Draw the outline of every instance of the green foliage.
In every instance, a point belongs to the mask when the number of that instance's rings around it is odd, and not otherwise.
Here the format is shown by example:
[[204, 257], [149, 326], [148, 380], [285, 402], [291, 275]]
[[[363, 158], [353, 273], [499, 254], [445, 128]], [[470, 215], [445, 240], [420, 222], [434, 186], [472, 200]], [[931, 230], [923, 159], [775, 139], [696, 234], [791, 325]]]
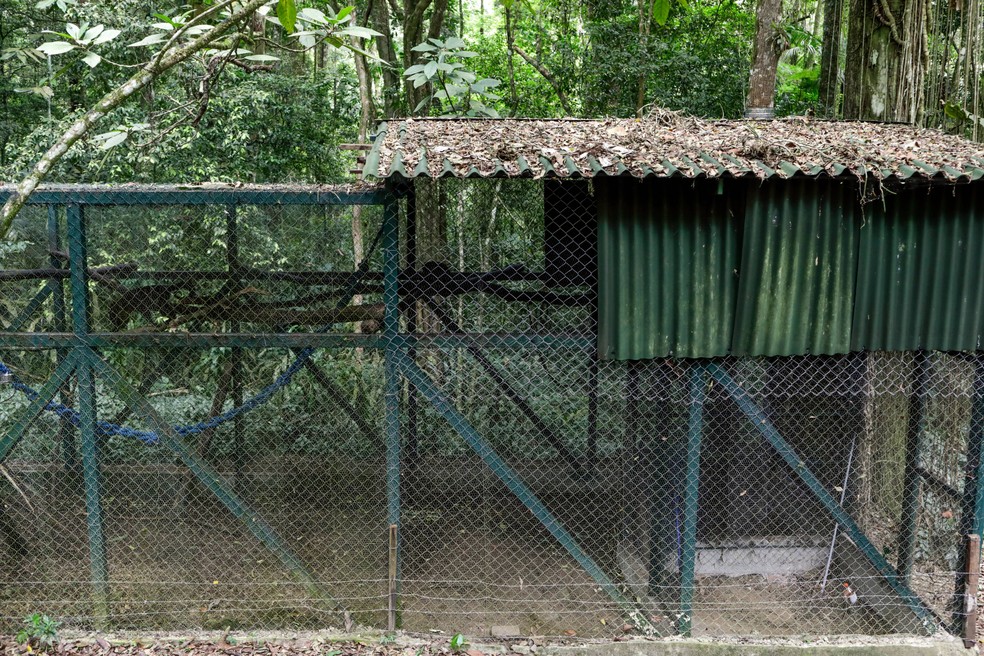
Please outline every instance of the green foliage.
[[431, 91], [414, 109], [415, 113], [427, 107], [435, 108], [443, 116], [477, 116], [498, 117], [498, 113], [486, 103], [498, 100], [499, 96], [490, 91], [501, 83], [498, 79], [488, 78], [478, 79], [475, 73], [467, 69], [460, 60], [474, 58], [478, 53], [465, 49], [465, 41], [452, 37], [446, 40], [431, 39], [414, 47], [413, 51], [421, 53], [422, 63], [411, 66], [404, 71], [404, 75], [412, 82], [415, 88], [427, 85]]
[[26, 645], [43, 652], [48, 650], [57, 644], [59, 623], [55, 621], [45, 614], [39, 613], [34, 613], [24, 619], [23, 626], [16, 635], [16, 640], [18, 644]]
[[461, 650], [466, 648], [468, 644], [463, 634], [459, 633], [455, 633], [450, 639], [449, 644], [450, 648], [453, 652], [457, 652]]

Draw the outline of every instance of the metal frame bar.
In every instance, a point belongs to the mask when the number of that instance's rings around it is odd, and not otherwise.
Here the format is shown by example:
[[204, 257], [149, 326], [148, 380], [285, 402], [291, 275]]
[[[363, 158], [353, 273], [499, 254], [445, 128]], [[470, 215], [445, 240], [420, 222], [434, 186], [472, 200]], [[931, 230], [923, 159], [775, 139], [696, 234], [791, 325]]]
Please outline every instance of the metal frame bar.
[[382, 235], [384, 286], [384, 308], [383, 331], [385, 347], [384, 356], [384, 423], [386, 460], [387, 525], [396, 527], [391, 548], [392, 556], [395, 560], [395, 581], [392, 602], [395, 608], [394, 629], [401, 625], [401, 614], [398, 608], [402, 574], [401, 470], [400, 375], [398, 368], [399, 346], [398, 336], [400, 319], [399, 278], [399, 238], [398, 205], [394, 198], [385, 205], [383, 220]]
[[638, 626], [652, 630], [648, 621], [593, 559], [579, 545], [576, 540], [524, 482], [518, 474], [495, 451], [492, 447], [442, 393], [426, 374], [404, 353], [397, 351], [394, 355], [399, 370], [432, 406], [455, 430], [498, 478], [553, 536], [568, 553], [592, 578], [599, 586]]
[[239, 497], [224, 481], [221, 475], [216, 471], [187, 444], [157, 412], [145, 397], [114, 368], [101, 359], [94, 351], [86, 348], [83, 356], [93, 368], [116, 393], [119, 398], [159, 436], [162, 444], [175, 453], [202, 485], [216, 496], [219, 500], [305, 587], [309, 594], [328, 604], [332, 611], [343, 613], [345, 609], [322, 589], [316, 578], [263, 518]]
[[701, 459], [701, 445], [703, 429], [703, 413], [706, 394], [706, 371], [703, 364], [694, 362], [690, 367], [687, 447], [686, 452], [686, 464], [683, 499], [682, 546], [680, 590], [680, 617], [678, 625], [678, 632], [686, 637], [691, 635], [693, 619], [693, 602], [695, 590], [695, 576], [697, 541], [697, 526], [699, 510], [699, 486]]
[[30, 424], [35, 420], [67, 381], [75, 369], [77, 361], [75, 352], [71, 352], [56, 368], [52, 375], [38, 392], [38, 396], [30, 402], [10, 429], [0, 440], [0, 464], [4, 461], [13, 449], [19, 443]]
[[849, 537], [897, 595], [901, 598], [927, 629], [935, 629], [935, 620], [932, 612], [923, 603], [871, 542], [849, 514], [843, 508], [809, 469], [793, 448], [782, 436], [748, 394], [720, 365], [712, 363], [707, 365], [707, 371], [724, 389], [758, 431], [786, 462], [836, 522], [840, 524], [845, 534]]
[[977, 589], [971, 585], [975, 572], [971, 569], [972, 563], [970, 537], [977, 536], [978, 563], [981, 540], [984, 535], [984, 353], [974, 354], [974, 366], [971, 415], [967, 441], [967, 451], [960, 519], [960, 533], [965, 536], [960, 565], [957, 570], [952, 620], [956, 631], [967, 630], [968, 619], [976, 617], [976, 612], [968, 612], [967, 598], [976, 599]]
[[[252, 205], [327, 205], [331, 206], [376, 205], [383, 204], [389, 196], [382, 188], [360, 191], [335, 191], [328, 188], [303, 190], [279, 187], [263, 188], [242, 188], [174, 187], [162, 189], [158, 186], [108, 186], [104, 187], [47, 185], [39, 188], [27, 200], [27, 205], [54, 205], [81, 204], [99, 206], [128, 205], [220, 205], [234, 203]], [[0, 202], [4, 202], [12, 192], [12, 188], [0, 188]]]
[[[82, 455], [82, 470], [84, 485], [90, 572], [95, 627], [105, 629], [109, 618], [109, 605], [108, 564], [104, 528], [100, 455], [96, 428], [98, 413], [94, 373], [90, 359], [86, 357], [87, 349], [75, 346], [80, 439]], [[86, 219], [83, 207], [77, 204], [70, 204], [66, 208], [71, 296], [71, 321], [74, 335], [83, 340], [90, 330], [90, 306]]]
[[908, 410], [903, 493], [897, 546], [899, 575], [909, 583], [914, 563], [920, 486], [922, 478], [919, 474], [929, 381], [931, 365], [929, 355], [926, 351], [918, 351], [914, 357], [910, 395], [908, 403]]
[[22, 333], [0, 332], [0, 348], [37, 349], [71, 348], [83, 345], [98, 349], [113, 348], [179, 348], [208, 349], [220, 347], [263, 348], [356, 348], [384, 350], [391, 344], [403, 349], [422, 348], [461, 348], [471, 346], [486, 348], [526, 348], [547, 350], [551, 349], [591, 351], [597, 347], [594, 338], [559, 334], [539, 334], [517, 335], [484, 333], [399, 335], [392, 337], [377, 334], [335, 333], [130, 333], [95, 332], [82, 337], [69, 333]]

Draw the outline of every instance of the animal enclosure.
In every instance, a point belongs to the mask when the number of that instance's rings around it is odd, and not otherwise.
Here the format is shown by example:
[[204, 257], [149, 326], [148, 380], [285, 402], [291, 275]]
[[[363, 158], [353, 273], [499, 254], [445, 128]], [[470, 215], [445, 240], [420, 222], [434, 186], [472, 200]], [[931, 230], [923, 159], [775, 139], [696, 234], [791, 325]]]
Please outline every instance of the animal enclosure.
[[[678, 250], [646, 251], [666, 276], [643, 290], [606, 226], [603, 184], [576, 180], [415, 178], [378, 187], [51, 187], [36, 193], [0, 252], [0, 465], [0, 606], [7, 626], [40, 609], [71, 625], [146, 629], [368, 626], [485, 634], [492, 630], [540, 635], [750, 635], [959, 632], [965, 615], [967, 535], [980, 530], [980, 446], [984, 425], [984, 361], [976, 351], [858, 348], [834, 355], [688, 354], [681, 337], [714, 330], [708, 306], [684, 308], [670, 328], [644, 323], [646, 335], [669, 334], [665, 353], [658, 338], [638, 346], [626, 332], [633, 322], [613, 295], [652, 297], [698, 285], [699, 259], [711, 270], [727, 259], [699, 234]], [[736, 247], [752, 228], [732, 195], [713, 188], [704, 214], [735, 230], [719, 242]], [[666, 195], [689, 193], [671, 184]]]

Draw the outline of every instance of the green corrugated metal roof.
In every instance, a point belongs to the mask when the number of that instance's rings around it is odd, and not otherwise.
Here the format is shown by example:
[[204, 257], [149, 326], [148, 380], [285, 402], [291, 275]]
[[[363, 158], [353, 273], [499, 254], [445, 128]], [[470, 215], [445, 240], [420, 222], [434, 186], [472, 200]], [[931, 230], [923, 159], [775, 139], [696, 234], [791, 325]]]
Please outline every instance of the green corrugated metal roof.
[[738, 230], [729, 205], [736, 196], [719, 194], [717, 182], [662, 181], [659, 185], [625, 180], [596, 184], [599, 227], [599, 354], [604, 359], [642, 359], [667, 356], [700, 357], [728, 354], [731, 345], [738, 263]]
[[748, 195], [743, 232], [742, 258], [732, 353], [742, 355], [836, 354], [849, 352], [858, 240], [857, 191], [849, 185], [832, 181], [797, 181], [767, 183]]
[[930, 180], [938, 183], [967, 182], [984, 177], [984, 150], [981, 145], [933, 130], [897, 124], [812, 121], [800, 119], [768, 121], [712, 121], [680, 117], [675, 123], [630, 119], [581, 120], [465, 119], [408, 119], [397, 124], [381, 123], [364, 167], [364, 176], [372, 179], [427, 177], [541, 177], [730, 178], [863, 177]]
[[711, 357], [729, 354], [760, 356], [846, 353], [852, 350], [976, 350], [984, 347], [984, 188], [980, 185], [912, 190], [887, 198], [884, 205], [860, 207], [853, 187], [833, 181], [770, 182], [763, 185], [727, 184], [724, 196], [714, 194], [717, 184], [664, 181], [644, 183], [615, 180], [596, 184], [599, 202], [599, 350], [601, 358]]
[[929, 192], [917, 190], [886, 198], [884, 206], [875, 204], [866, 207], [860, 234], [860, 253], [852, 345], [855, 350], [976, 350], [984, 347], [984, 192], [979, 184]]

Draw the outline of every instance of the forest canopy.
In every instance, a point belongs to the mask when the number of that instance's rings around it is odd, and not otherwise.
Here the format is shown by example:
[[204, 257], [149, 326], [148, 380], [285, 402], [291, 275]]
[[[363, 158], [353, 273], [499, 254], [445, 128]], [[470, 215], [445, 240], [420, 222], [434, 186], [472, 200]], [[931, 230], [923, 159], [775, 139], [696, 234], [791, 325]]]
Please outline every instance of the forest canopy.
[[[258, 8], [210, 45], [155, 79], [72, 144], [45, 179], [68, 182], [285, 181], [337, 182], [347, 180], [352, 158], [337, 145], [365, 139], [379, 120], [410, 115], [468, 115], [518, 117], [633, 117], [669, 110], [704, 118], [738, 118], [749, 108], [762, 62], [774, 68], [775, 79], [765, 78], [775, 114], [901, 121], [978, 139], [984, 131], [980, 105], [982, 13], [979, 0], [924, 2], [897, 0], [867, 3], [838, 0], [761, 0], [759, 4], [721, 0], [360, 0], [349, 6], [317, 0], [254, 2]], [[165, 21], [187, 20], [222, 3], [201, 2], [188, 5], [129, 0], [110, 3], [75, 0], [0, 0], [0, 170], [8, 183], [21, 180], [50, 145], [98, 101], [134, 74], [167, 34]], [[318, 34], [317, 14], [341, 21]]]

